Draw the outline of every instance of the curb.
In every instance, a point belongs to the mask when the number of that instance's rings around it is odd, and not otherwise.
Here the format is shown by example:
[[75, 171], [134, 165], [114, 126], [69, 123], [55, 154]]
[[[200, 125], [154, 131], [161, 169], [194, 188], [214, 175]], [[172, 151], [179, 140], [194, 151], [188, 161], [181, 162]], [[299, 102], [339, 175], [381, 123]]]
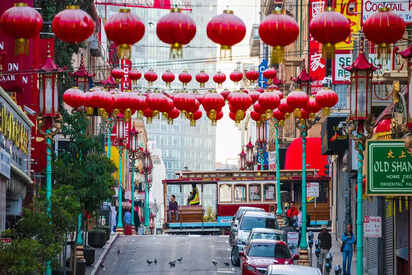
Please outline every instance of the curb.
[[115, 233], [107, 245], [104, 249], [103, 253], [100, 256], [98, 260], [94, 265], [93, 269], [90, 274], [91, 275], [96, 275], [100, 267], [100, 265], [104, 260], [113, 243], [115, 242], [119, 235], [118, 233]]

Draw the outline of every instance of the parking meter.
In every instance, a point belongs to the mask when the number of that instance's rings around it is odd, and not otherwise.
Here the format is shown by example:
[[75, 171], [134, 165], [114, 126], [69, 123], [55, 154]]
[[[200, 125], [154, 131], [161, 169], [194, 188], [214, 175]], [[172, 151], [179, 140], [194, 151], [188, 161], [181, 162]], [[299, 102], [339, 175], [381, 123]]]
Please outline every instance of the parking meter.
[[319, 259], [320, 253], [320, 244], [319, 240], [316, 240], [315, 243], [315, 251], [316, 257], [318, 257]]
[[341, 266], [339, 265], [337, 266], [335, 266], [335, 275], [340, 275], [342, 271]]
[[314, 233], [311, 231], [309, 231], [308, 236], [308, 244], [310, 249], [312, 249], [314, 238]]
[[326, 257], [325, 262], [325, 268], [328, 275], [331, 270], [332, 268], [332, 262], [333, 258], [331, 253], [329, 252]]

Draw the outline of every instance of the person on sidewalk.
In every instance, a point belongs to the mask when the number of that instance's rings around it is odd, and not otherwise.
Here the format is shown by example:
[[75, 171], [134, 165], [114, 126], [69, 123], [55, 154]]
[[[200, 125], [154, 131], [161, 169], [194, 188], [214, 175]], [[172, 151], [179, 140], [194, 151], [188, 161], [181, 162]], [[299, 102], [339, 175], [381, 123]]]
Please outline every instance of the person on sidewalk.
[[321, 230], [321, 231], [318, 236], [318, 240], [320, 245], [320, 255], [318, 259], [318, 267], [322, 272], [322, 274], [325, 274], [325, 260], [328, 253], [332, 246], [332, 241], [331, 236], [327, 229], [326, 225], [322, 225]]
[[341, 250], [343, 255], [343, 275], [350, 275], [351, 273], [351, 265], [353, 253], [353, 247], [355, 242], [355, 238], [353, 233], [352, 230], [352, 226], [351, 224], [347, 224], [346, 229], [342, 236], [342, 246]]
[[289, 207], [289, 208], [286, 214], [289, 219], [289, 224], [293, 226], [293, 227], [297, 227], [297, 222], [296, 224], [297, 218], [297, 217], [299, 213], [298, 209], [295, 207], [294, 202], [290, 202]]

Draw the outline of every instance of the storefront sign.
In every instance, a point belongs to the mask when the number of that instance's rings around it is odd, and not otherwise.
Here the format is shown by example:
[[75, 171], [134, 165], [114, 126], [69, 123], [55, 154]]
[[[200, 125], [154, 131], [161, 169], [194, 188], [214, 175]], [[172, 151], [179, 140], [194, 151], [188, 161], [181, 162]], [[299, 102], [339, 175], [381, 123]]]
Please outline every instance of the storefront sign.
[[259, 74], [258, 85], [261, 88], [266, 88], [267, 86], [266, 78], [263, 76], [263, 72], [267, 69], [268, 65], [268, 60], [264, 58], [258, 67]]
[[10, 238], [0, 238], [0, 246], [3, 245], [10, 245], [12, 241], [12, 239]]
[[[321, 45], [318, 41], [314, 40], [314, 39], [310, 34], [309, 43], [309, 74], [313, 81], [312, 86], [320, 85], [320, 81], [324, 80], [326, 69], [326, 62], [324, 58], [322, 58]], [[325, 0], [310, 0], [310, 19], [316, 16], [324, 11], [325, 5]]]
[[367, 238], [381, 238], [382, 236], [382, 217], [378, 216], [364, 216], [363, 226], [364, 232], [364, 237]]
[[94, 2], [97, 5], [109, 5], [114, 6], [131, 7], [144, 8], [165, 9], [170, 9], [174, 7], [180, 8], [184, 10], [191, 10], [192, 2], [191, 0], [99, 0]]
[[30, 129], [25, 126], [21, 121], [17, 119], [13, 113], [8, 110], [10, 109], [6, 107], [0, 102], [0, 131], [3, 136], [13, 142], [15, 146], [26, 154], [28, 153], [29, 137], [29, 133]]
[[322, 125], [321, 133], [322, 145], [321, 149], [322, 155], [335, 155], [339, 153], [343, 153], [348, 147], [348, 136], [343, 132], [343, 127], [339, 127], [340, 123], [346, 120], [346, 116], [336, 116], [331, 115], [325, 119]]
[[121, 90], [124, 91], [131, 90], [131, 80], [129, 77], [129, 73], [131, 69], [131, 61], [128, 59], [122, 58], [120, 64], [121, 62], [121, 69], [123, 70], [124, 74], [122, 78], [121, 79]]
[[297, 247], [299, 242], [299, 233], [297, 232], [288, 232], [287, 235], [287, 242], [289, 247]]
[[10, 154], [4, 150], [5, 149], [0, 148], [0, 174], [7, 178], [8, 179], [10, 179], [10, 175], [11, 167], [10, 162], [11, 164]]
[[382, 140], [378, 141], [367, 141], [367, 186], [366, 190], [368, 195], [376, 195], [380, 196], [391, 195], [407, 196], [412, 195], [412, 157], [405, 148], [404, 140]]
[[381, 8], [386, 7], [391, 9], [395, 13], [404, 19], [405, 23], [412, 23], [412, 14], [411, 10], [412, 6], [412, 0], [401, 0], [403, 1], [397, 0], [364, 0], [362, 7], [362, 22], [364, 22], [372, 15], [377, 12]]

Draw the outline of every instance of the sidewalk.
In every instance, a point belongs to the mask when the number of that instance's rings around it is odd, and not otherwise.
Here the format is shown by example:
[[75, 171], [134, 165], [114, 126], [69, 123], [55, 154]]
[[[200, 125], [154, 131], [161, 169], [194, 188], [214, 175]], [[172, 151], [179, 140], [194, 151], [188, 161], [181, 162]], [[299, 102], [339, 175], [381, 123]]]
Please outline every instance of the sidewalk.
[[[330, 274], [334, 274], [334, 271], [335, 267], [339, 265], [342, 268], [343, 259], [342, 254], [340, 250], [341, 245], [337, 242], [336, 237], [334, 233], [331, 233], [332, 239], [332, 247], [330, 251], [333, 257], [333, 261], [332, 268]], [[351, 275], [355, 275], [356, 273], [356, 254], [355, 252], [352, 258], [351, 271]], [[315, 249], [313, 245], [312, 252], [312, 266], [314, 266], [315, 267], [317, 262], [317, 258], [315, 254]], [[317, 240], [318, 233], [316, 231], [314, 234], [314, 240]]]
[[118, 233], [112, 233], [109, 240], [106, 243], [103, 248], [99, 248], [95, 249], [95, 261], [92, 266], [87, 266], [86, 269], [86, 275], [92, 275], [96, 274], [100, 264], [104, 259], [106, 255], [117, 238], [118, 237]]

